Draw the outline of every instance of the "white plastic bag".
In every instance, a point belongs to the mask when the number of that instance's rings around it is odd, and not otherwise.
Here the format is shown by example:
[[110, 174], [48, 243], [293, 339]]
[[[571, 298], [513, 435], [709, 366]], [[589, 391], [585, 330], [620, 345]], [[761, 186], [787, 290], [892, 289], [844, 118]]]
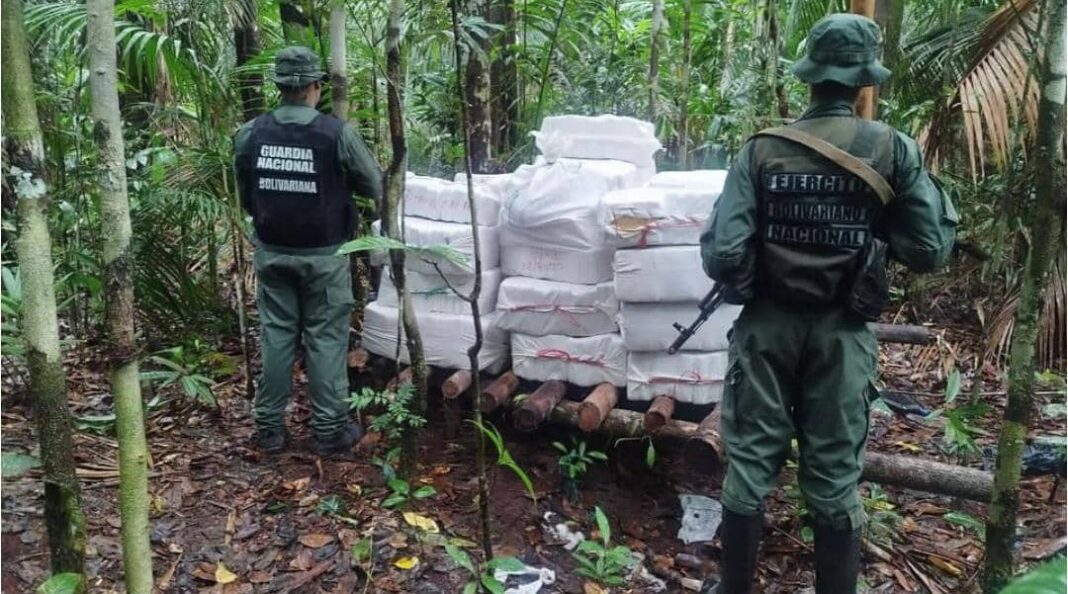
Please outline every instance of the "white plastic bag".
[[611, 159], [631, 162], [643, 166], [652, 162], [656, 152], [662, 148], [652, 123], [622, 116], [608, 115], [591, 116], [564, 115], [546, 117], [543, 121], [540, 130], [534, 133], [536, 146], [550, 162], [560, 158], [597, 159]]
[[[430, 274], [407, 271], [405, 277], [414, 310], [418, 313], [448, 313], [461, 315], [470, 313], [470, 304], [458, 296], [449, 288], [450, 284], [465, 295], [469, 294], [473, 285], [474, 275], [450, 276], [447, 281], [434, 272]], [[482, 273], [479, 302], [480, 313], [484, 315], [493, 312], [496, 308], [501, 275], [500, 268], [495, 268]], [[395, 308], [399, 307], [398, 294], [393, 284], [390, 267], [384, 267], [382, 279], [380, 283], [377, 303], [385, 307]]]
[[728, 366], [728, 355], [727, 351], [711, 352], [682, 352], [671, 355], [661, 352], [630, 352], [628, 356], [627, 379], [627, 399], [639, 401], [649, 401], [660, 395], [669, 395], [679, 402], [703, 405], [718, 403], [721, 399]]
[[[470, 369], [467, 350], [475, 342], [474, 328], [470, 315], [416, 312], [417, 320], [428, 365], [448, 369]], [[365, 308], [362, 341], [361, 345], [370, 352], [392, 360], [396, 354], [398, 335], [398, 310], [372, 302]], [[507, 363], [508, 355], [507, 334], [496, 327], [496, 313], [491, 313], [480, 317], [484, 340], [479, 357], [479, 369], [494, 373], [501, 371]], [[410, 364], [402, 329], [400, 356], [401, 363]]]
[[594, 285], [567, 283], [515, 276], [503, 280], [500, 287], [497, 308], [500, 313], [498, 324], [503, 330], [538, 336], [557, 334], [572, 336], [589, 336], [618, 332], [618, 327], [615, 319], [618, 312], [618, 302], [615, 297], [611, 282]]
[[659, 246], [645, 249], [628, 249], [616, 251], [613, 264], [615, 294], [620, 301], [635, 302], [665, 302], [700, 301], [713, 288], [713, 282], [707, 277], [702, 268], [699, 246]]
[[596, 284], [611, 281], [613, 277], [612, 262], [614, 249], [608, 246], [580, 252], [546, 245], [540, 246], [513, 246], [501, 246], [501, 268], [506, 276], [522, 276], [569, 283], [586, 284]]
[[[413, 216], [438, 221], [470, 223], [470, 211], [467, 193], [466, 182], [460, 183], [430, 177], [414, 176], [407, 179], [404, 200], [404, 211], [407, 216]], [[484, 226], [494, 226], [498, 224], [499, 218], [500, 201], [497, 194], [492, 190], [477, 184], [473, 188], [478, 224]]]
[[652, 177], [649, 183], [650, 187], [667, 188], [680, 188], [691, 189], [706, 192], [712, 192], [718, 196], [724, 186], [727, 175], [727, 170], [693, 170], [691, 171], [667, 171], [658, 173]]
[[[405, 217], [405, 240], [408, 245], [420, 247], [449, 247], [456, 251], [463, 259], [463, 263], [458, 263], [439, 256], [418, 256], [407, 254], [405, 266], [407, 270], [432, 274], [437, 272], [434, 267], [435, 262], [444, 274], [453, 275], [471, 275], [474, 270], [474, 241], [469, 224], [434, 221], [417, 217]], [[498, 226], [479, 226], [479, 249], [482, 259], [482, 269], [488, 270], [499, 266], [499, 252]], [[381, 252], [372, 254], [372, 265], [384, 265], [387, 256]], [[372, 223], [372, 234], [381, 235], [381, 221], [377, 220]]]
[[619, 247], [644, 247], [662, 245], [696, 245], [708, 223], [715, 202], [720, 193], [721, 186], [700, 190], [688, 188], [655, 188], [649, 186], [612, 191], [603, 197], [603, 223], [612, 242]]
[[512, 333], [512, 352], [513, 370], [517, 376], [524, 379], [541, 381], [558, 380], [581, 386], [593, 386], [606, 381], [620, 387], [625, 386], [626, 352], [621, 338], [617, 333], [581, 338], [556, 335], [537, 337], [516, 333]]
[[[699, 314], [699, 302], [657, 303], [637, 303], [621, 302], [620, 317], [620, 329], [628, 351], [666, 351], [678, 334], [672, 324], [677, 322], [685, 326], [689, 325]], [[726, 350], [729, 345], [727, 333], [741, 310], [741, 306], [722, 304], [693, 336], [683, 346], [684, 351], [717, 351]]]

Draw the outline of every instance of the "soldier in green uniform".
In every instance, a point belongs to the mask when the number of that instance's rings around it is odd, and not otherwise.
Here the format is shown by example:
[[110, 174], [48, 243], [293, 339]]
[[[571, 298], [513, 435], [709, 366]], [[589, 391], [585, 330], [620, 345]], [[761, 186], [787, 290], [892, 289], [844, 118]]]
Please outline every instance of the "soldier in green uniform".
[[949, 200], [924, 168], [917, 142], [883, 123], [862, 120], [854, 115], [853, 105], [861, 87], [882, 84], [891, 73], [879, 63], [880, 33], [874, 21], [854, 14], [835, 14], [818, 21], [809, 34], [807, 54], [792, 70], [811, 87], [811, 107], [788, 128], [805, 132], [861, 159], [888, 182], [895, 195], [886, 205], [866, 183], [807, 146], [774, 136], [757, 135], [740, 150], [701, 243], [704, 270], [745, 306], [732, 330], [729, 368], [722, 406], [722, 424], [730, 464], [722, 490], [722, 574], [716, 587], [709, 579], [705, 591], [732, 594], [751, 592], [763, 522], [763, 500], [772, 488], [796, 438], [799, 449], [798, 481], [813, 522], [817, 594], [854, 593], [860, 564], [859, 545], [865, 518], [857, 490], [868, 429], [870, 402], [877, 396], [872, 383], [877, 364], [877, 344], [865, 321], [877, 315], [879, 307], [863, 309], [855, 304], [858, 284], [868, 280], [885, 292], [885, 261], [888, 256], [916, 271], [929, 272], [946, 262], [954, 241], [957, 216]]
[[281, 93], [281, 106], [243, 125], [235, 135], [235, 169], [243, 208], [251, 215], [254, 224], [255, 268], [258, 281], [257, 305], [261, 323], [262, 372], [257, 385], [254, 413], [259, 444], [268, 454], [282, 452], [288, 439], [284, 416], [292, 385], [292, 369], [298, 342], [304, 342], [312, 408], [313, 449], [322, 456], [348, 451], [361, 434], [360, 426], [349, 422], [347, 398], [349, 391], [346, 364], [350, 315], [354, 303], [348, 259], [334, 255], [338, 247], [353, 236], [358, 222], [354, 194], [378, 201], [381, 196], [381, 172], [371, 153], [355, 131], [338, 118], [316, 111], [324, 75], [317, 54], [305, 47], [288, 47], [277, 53], [273, 78]]

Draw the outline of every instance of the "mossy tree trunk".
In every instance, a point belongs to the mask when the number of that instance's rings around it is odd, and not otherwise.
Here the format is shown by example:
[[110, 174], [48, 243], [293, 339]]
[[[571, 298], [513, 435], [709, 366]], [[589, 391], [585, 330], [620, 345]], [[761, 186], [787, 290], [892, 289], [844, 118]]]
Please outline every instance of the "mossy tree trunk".
[[652, 16], [648, 79], [647, 119], [655, 125], [658, 113], [657, 104], [659, 98], [660, 38], [663, 22], [663, 0], [652, 0]]
[[[403, 241], [403, 215], [399, 209], [404, 192], [407, 161], [403, 106], [403, 93], [406, 70], [402, 21], [405, 0], [391, 0], [386, 39], [386, 69], [387, 101], [392, 157], [385, 175], [385, 198], [381, 215], [384, 235]], [[411, 365], [414, 393], [410, 413], [420, 416], [425, 416], [427, 393], [427, 371], [421, 337], [406, 284], [405, 253], [402, 249], [390, 250], [390, 265], [394, 284], [401, 298], [401, 318]], [[402, 472], [411, 478], [416, 468], [418, 453], [418, 428], [406, 430], [402, 445]]]
[[9, 176], [4, 182], [4, 192], [16, 201], [18, 213], [18, 235], [16, 246], [23, 293], [20, 315], [29, 371], [29, 387], [38, 434], [43, 471], [45, 514], [53, 572], [83, 574], [86, 539], [85, 518], [81, 508], [80, 485], [76, 475], [72, 449], [72, 431], [59, 336], [48, 218], [49, 200], [45, 171], [43, 144], [34, 95], [32, 73], [24, 27], [22, 0], [6, 0], [0, 6], [2, 13], [2, 102], [6, 159]]
[[1039, 107], [1038, 133], [1032, 160], [1036, 202], [1029, 225], [1030, 243], [1024, 269], [1009, 360], [1007, 403], [999, 436], [993, 499], [988, 509], [986, 533], [987, 550], [983, 576], [983, 591], [990, 594], [1000, 591], [1012, 577], [1014, 568], [1014, 546], [1019, 498], [1022, 453], [1027, 437], [1033, 409], [1032, 394], [1035, 381], [1035, 346], [1043, 297], [1048, 285], [1050, 266], [1058, 250], [1063, 250], [1060, 236], [1064, 223], [1065, 170], [1064, 148], [1066, 86], [1065, 3], [1061, 0], [1046, 0], [1044, 7], [1045, 36], [1043, 42], [1045, 53], [1041, 75], [1042, 89]]
[[107, 353], [112, 391], [115, 404], [116, 426], [119, 448], [121, 530], [126, 591], [132, 594], [151, 594], [153, 586], [148, 514], [147, 451], [135, 329], [135, 309], [133, 279], [134, 260], [130, 245], [131, 231], [121, 118], [118, 99], [114, 16], [114, 0], [87, 0], [87, 40], [94, 142], [99, 155], [98, 166], [102, 229], [102, 257], [104, 272], [108, 337]]
[[339, 0], [331, 10], [329, 21], [330, 45], [330, 60], [329, 71], [331, 86], [332, 114], [347, 122], [349, 109], [347, 76], [346, 72], [347, 60], [346, 18], [347, 12], [343, 2]]

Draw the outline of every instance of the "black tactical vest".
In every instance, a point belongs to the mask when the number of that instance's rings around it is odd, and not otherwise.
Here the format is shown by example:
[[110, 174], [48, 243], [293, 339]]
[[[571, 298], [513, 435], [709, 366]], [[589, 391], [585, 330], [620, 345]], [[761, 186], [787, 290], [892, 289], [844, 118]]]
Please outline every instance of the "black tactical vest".
[[250, 170], [249, 190], [251, 211], [257, 237], [267, 244], [287, 247], [312, 248], [336, 245], [347, 241], [354, 231], [355, 208], [342, 173], [337, 152], [338, 139], [345, 123], [333, 116], [320, 114], [309, 124], [282, 124], [270, 113], [256, 118], [245, 154]]
[[[754, 140], [751, 158], [755, 183], [759, 189], [759, 235], [756, 280], [757, 293], [785, 303], [804, 305], [822, 305], [841, 304], [857, 272], [864, 247], [868, 244], [883, 208], [881, 201], [864, 182], [808, 148], [782, 139], [761, 137]], [[883, 124], [850, 116], [804, 119], [790, 125], [820, 138], [863, 160], [888, 180], [892, 169], [893, 129]]]

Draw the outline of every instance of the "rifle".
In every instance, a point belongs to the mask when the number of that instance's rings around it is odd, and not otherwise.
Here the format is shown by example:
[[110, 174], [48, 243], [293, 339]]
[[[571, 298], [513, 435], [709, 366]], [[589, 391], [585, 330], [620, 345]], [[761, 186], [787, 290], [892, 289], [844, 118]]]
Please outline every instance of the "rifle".
[[677, 353], [689, 338], [693, 336], [702, 325], [716, 310], [722, 304], [724, 297], [724, 291], [722, 285], [716, 284], [701, 301], [699, 305], [700, 312], [698, 316], [687, 328], [676, 322], [672, 324], [679, 335], [670, 346], [667, 351], [670, 356]]

